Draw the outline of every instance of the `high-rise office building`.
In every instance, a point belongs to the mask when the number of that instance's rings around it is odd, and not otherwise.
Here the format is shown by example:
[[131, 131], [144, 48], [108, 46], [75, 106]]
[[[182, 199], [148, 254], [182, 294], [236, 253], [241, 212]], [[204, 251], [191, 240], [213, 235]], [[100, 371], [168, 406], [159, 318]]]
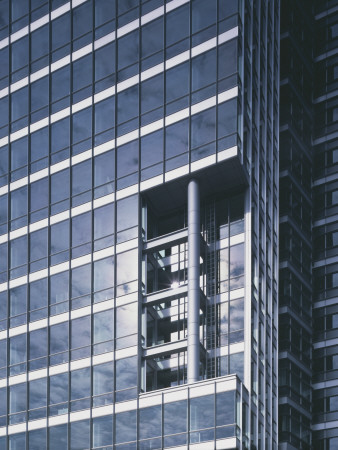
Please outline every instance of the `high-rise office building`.
[[279, 0], [71, 0], [0, 0], [0, 426], [0, 450], [159, 449], [163, 448], [216, 449], [275, 449], [277, 445], [278, 280]]
[[337, 168], [338, 146], [338, 39], [338, 1], [317, 1], [315, 5], [314, 18], [317, 39], [314, 48], [314, 60], [315, 80], [313, 100], [314, 106], [315, 127], [313, 133], [313, 155], [314, 159], [313, 178], [313, 200], [314, 204], [313, 215], [313, 324], [313, 447], [322, 450], [332, 450], [338, 448], [338, 340], [338, 304], [337, 297], [338, 279], [337, 246], [338, 226], [337, 222], [338, 188], [338, 172]]

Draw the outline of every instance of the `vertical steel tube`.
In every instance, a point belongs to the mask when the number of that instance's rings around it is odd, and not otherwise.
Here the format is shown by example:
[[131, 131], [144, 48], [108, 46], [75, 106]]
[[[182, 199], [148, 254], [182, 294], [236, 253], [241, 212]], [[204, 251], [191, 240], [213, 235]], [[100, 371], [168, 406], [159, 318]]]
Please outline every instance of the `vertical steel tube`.
[[187, 373], [188, 383], [199, 381], [200, 345], [199, 333], [200, 319], [200, 203], [199, 186], [197, 180], [190, 180], [188, 187], [188, 326], [187, 330], [188, 334], [187, 343]]

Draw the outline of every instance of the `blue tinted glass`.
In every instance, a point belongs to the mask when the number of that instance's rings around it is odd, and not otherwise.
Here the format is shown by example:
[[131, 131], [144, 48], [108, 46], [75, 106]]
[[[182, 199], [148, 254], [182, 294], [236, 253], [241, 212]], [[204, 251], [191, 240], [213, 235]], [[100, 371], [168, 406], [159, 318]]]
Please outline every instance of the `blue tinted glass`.
[[72, 167], [72, 195], [75, 195], [85, 191], [91, 188], [92, 174], [91, 160], [87, 160]]
[[50, 304], [54, 304], [63, 301], [67, 300], [69, 297], [69, 271], [58, 274], [54, 275], [50, 278]]
[[11, 95], [11, 117], [12, 121], [14, 121], [28, 114], [28, 87], [27, 87], [15, 92]]
[[91, 341], [91, 317], [89, 316], [84, 317], [72, 320], [71, 325], [71, 348], [76, 348], [85, 346], [90, 345]]
[[176, 42], [177, 42], [184, 38], [188, 37], [189, 33], [189, 24], [190, 20], [189, 13], [189, 5], [185, 5], [179, 8], [178, 8], [171, 12], [166, 15], [166, 45], [169, 46]]
[[49, 188], [48, 178], [45, 178], [31, 184], [30, 189], [30, 194], [31, 210], [34, 211], [48, 206], [49, 197], [48, 192], [49, 191], [48, 186]]
[[45, 429], [40, 429], [36, 430], [33, 430], [29, 431], [28, 437], [29, 445], [29, 450], [41, 450], [42, 448], [46, 448], [47, 441], [47, 430]]
[[114, 74], [115, 70], [115, 42], [107, 45], [95, 51], [95, 82], [103, 78], [110, 76], [109, 78], [111, 82], [111, 84], [114, 83], [115, 77], [111, 74]]
[[214, 394], [206, 396], [194, 398], [190, 399], [190, 430], [196, 430], [204, 428], [214, 427], [215, 423], [214, 412]]
[[154, 53], [163, 49], [163, 16], [158, 19], [153, 21], [148, 24], [143, 26], [141, 30], [141, 38], [142, 46], [141, 53], [142, 59]]
[[212, 50], [192, 59], [192, 91], [197, 90], [212, 83], [216, 81], [216, 50]]
[[47, 378], [43, 378], [35, 380], [29, 382], [29, 408], [32, 409], [39, 408], [45, 406], [46, 406], [47, 400]]
[[139, 32], [140, 31], [136, 30], [121, 38], [118, 41], [118, 68], [119, 70], [124, 67], [131, 65], [138, 61], [139, 49]]
[[72, 270], [72, 281], [71, 285], [72, 293], [72, 298], [81, 296], [90, 293], [91, 289], [91, 265], [88, 265], [83, 266], [79, 267]]
[[13, 316], [24, 313], [26, 313], [27, 309], [27, 286], [20, 286], [10, 290], [10, 315]]
[[68, 348], [68, 326], [69, 326], [68, 322], [58, 324], [50, 327], [50, 353], [56, 353], [67, 350]]
[[158, 131], [150, 134], [146, 136], [141, 139], [141, 168], [143, 168], [163, 161], [163, 129]]
[[23, 138], [13, 142], [11, 145], [11, 170], [15, 170], [26, 165], [28, 162], [28, 139], [29, 138], [25, 137]]
[[24, 15], [28, 13], [29, 9], [29, 3], [28, 3], [24, 0], [17, 0], [12, 2], [11, 3], [12, 19], [13, 21], [16, 20]]
[[28, 43], [29, 45], [29, 40], [28, 36], [25, 37], [13, 43], [11, 47], [12, 51], [12, 71], [15, 71], [20, 68], [23, 67], [28, 64], [29, 58], [29, 50]]
[[96, 365], [93, 366], [93, 395], [99, 395], [110, 392], [114, 391], [114, 363], [112, 362]]
[[94, 262], [94, 291], [98, 291], [109, 288], [114, 285], [114, 259], [111, 257]]
[[85, 368], [77, 370], [71, 372], [71, 400], [87, 397], [91, 395], [91, 372], [90, 368]]
[[137, 385], [137, 357], [132, 357], [130, 358], [121, 359], [116, 361], [116, 390], [126, 389]]
[[189, 63], [184, 63], [180, 65], [171, 69], [166, 72], [166, 101], [169, 102], [188, 94], [189, 92], [189, 88], [190, 72]]
[[32, 60], [38, 59], [39, 58], [45, 55], [49, 52], [49, 24], [48, 24], [44, 26], [31, 33], [31, 54]]
[[51, 254], [56, 253], [57, 253], [66, 249], [69, 248], [69, 221], [67, 220], [51, 226]]
[[116, 414], [115, 418], [116, 424], [116, 443], [120, 443], [125, 442], [132, 441], [136, 439], [136, 411], [130, 411], [122, 413]]
[[75, 91], [80, 89], [92, 83], [92, 54], [84, 57], [78, 60], [73, 63], [73, 90]]
[[70, 140], [70, 127], [69, 118], [66, 118], [53, 124], [52, 123], [51, 132], [51, 138], [52, 136], [51, 145], [51, 153], [55, 152], [69, 146]]
[[[110, 182], [115, 178], [115, 151], [111, 151], [95, 157], [94, 162], [94, 185], [97, 186]], [[107, 224], [111, 223], [108, 219]]]
[[142, 408], [139, 410], [140, 430], [140, 439], [145, 439], [158, 436], [161, 436], [161, 405], [156, 405], [158, 406], [154, 406], [146, 408]]
[[89, 419], [84, 421], [74, 422], [70, 424], [70, 444], [71, 444], [70, 448], [73, 450], [85, 450], [89, 448], [90, 444], [90, 423]]
[[91, 241], [91, 225], [92, 221], [90, 212], [73, 217], [72, 222], [72, 246], [74, 247]]
[[51, 180], [51, 202], [53, 203], [69, 198], [69, 190], [70, 186], [69, 173], [69, 169], [65, 170], [52, 175]]
[[34, 282], [30, 283], [30, 310], [32, 310], [47, 306], [48, 302], [48, 287], [47, 278], [39, 280], [38, 280]]
[[[93, 418], [93, 447], [97, 447], [108, 446], [113, 442], [113, 421], [112, 416], [105, 416], [103, 417]], [[94, 366], [94, 368], [96, 367], [98, 366]]]
[[93, 339], [94, 344], [111, 340], [114, 338], [114, 309], [94, 314], [94, 319], [93, 330], [94, 334]]
[[[0, 391], [0, 414], [1, 416], [7, 414], [7, 389], [5, 388], [1, 388]], [[1, 446], [0, 448], [2, 448]]]
[[[72, 137], [72, 143], [76, 143], [92, 136], [92, 109], [91, 107], [72, 115], [73, 130]], [[90, 146], [86, 148], [86, 150], [92, 145], [88, 144]]]
[[169, 403], [164, 405], [164, 434], [170, 434], [182, 432], [187, 432], [187, 422], [188, 414], [187, 401], [185, 400]]
[[71, 28], [70, 19], [70, 14], [69, 12], [52, 21], [52, 49], [54, 50], [70, 42], [70, 32]]
[[24, 187], [11, 192], [11, 218], [12, 220], [19, 217], [24, 215], [27, 214], [27, 187]]
[[10, 359], [10, 364], [15, 364], [20, 363], [26, 361], [27, 357], [27, 348], [26, 335], [24, 334], [22, 335], [15, 336], [11, 338], [10, 339], [10, 353], [9, 351], [10, 356], [9, 361]]
[[165, 152], [166, 158], [170, 158], [188, 151], [189, 147], [189, 124], [188, 120], [184, 120], [170, 126], [166, 128], [166, 143]]
[[139, 144], [138, 140], [136, 140], [118, 148], [117, 153], [117, 176], [122, 177], [129, 174], [138, 171], [139, 151]]
[[218, 106], [218, 137], [229, 135], [237, 131], [237, 99], [233, 99], [219, 105]]
[[0, 223], [3, 223], [7, 221], [8, 219], [8, 196], [6, 195], [0, 197]]
[[125, 199], [118, 201], [117, 206], [117, 231], [123, 230], [131, 227], [137, 225], [138, 221], [138, 200], [137, 196], [132, 196]]
[[30, 154], [31, 162], [39, 159], [48, 155], [49, 150], [48, 133], [48, 128], [46, 127], [40, 130], [36, 131], [37, 132], [31, 134], [31, 150]]
[[134, 86], [121, 92], [117, 96], [117, 119], [118, 123], [124, 122], [138, 115], [139, 95], [139, 91], [138, 86]]
[[49, 381], [50, 399], [49, 400], [51, 404], [59, 403], [68, 401], [68, 373], [64, 373], [50, 376]]
[[27, 249], [28, 236], [26, 235], [11, 241], [10, 246], [10, 250], [11, 248], [10, 254], [11, 268], [20, 266], [21, 265], [27, 263], [28, 255], [28, 247]]
[[52, 86], [51, 93], [53, 102], [66, 96], [70, 94], [70, 66], [68, 65], [52, 73], [51, 78], [52, 82]]
[[26, 446], [26, 434], [24, 433], [18, 433], [20, 434], [15, 434], [9, 437], [9, 450], [21, 450], [25, 448]]
[[58, 450], [62, 449], [67, 450], [68, 446], [68, 429], [67, 425], [60, 425], [56, 426], [50, 427], [49, 432], [49, 450]]
[[115, 123], [115, 98], [113, 97], [96, 104], [95, 107], [95, 134], [100, 133], [110, 128], [114, 127]]
[[142, 114], [163, 105], [164, 86], [163, 83], [163, 73], [146, 81], [141, 84], [141, 112]]
[[8, 97], [6, 97], [0, 100], [0, 127], [4, 126], [5, 125], [9, 122], [9, 109], [8, 107], [9, 101]]
[[79, 6], [73, 9], [73, 40], [80, 36], [92, 30], [93, 23], [92, 4], [91, 0], [87, 0], [85, 4]]
[[111, 19], [115, 18], [115, 0], [95, 0], [94, 4], [95, 8], [95, 26], [97, 27], [101, 25]]
[[207, 2], [204, 0], [192, 0], [192, 32], [194, 33], [216, 22], [216, 18], [217, 6], [217, 0], [208, 0]]
[[47, 344], [47, 328], [43, 328], [45, 329], [34, 330], [36, 331], [31, 331], [29, 335], [29, 359], [33, 359], [42, 357], [47, 355], [48, 351]]
[[192, 116], [191, 123], [191, 147], [194, 148], [202, 145], [214, 140], [216, 136], [215, 135], [216, 130], [215, 121], [215, 107], [208, 110], [198, 114]]
[[94, 239], [98, 239], [105, 236], [112, 234], [114, 231], [114, 204], [110, 204], [108, 205], [94, 210]]

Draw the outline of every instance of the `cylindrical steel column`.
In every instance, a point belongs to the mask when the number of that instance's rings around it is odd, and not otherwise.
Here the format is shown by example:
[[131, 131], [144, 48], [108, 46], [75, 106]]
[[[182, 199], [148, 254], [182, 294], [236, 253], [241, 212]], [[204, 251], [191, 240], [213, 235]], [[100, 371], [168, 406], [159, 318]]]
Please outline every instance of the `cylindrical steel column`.
[[197, 181], [193, 179], [189, 182], [188, 189], [188, 319], [187, 330], [188, 334], [187, 341], [187, 373], [188, 383], [199, 381], [200, 345], [199, 333], [200, 319], [200, 203], [199, 186]]

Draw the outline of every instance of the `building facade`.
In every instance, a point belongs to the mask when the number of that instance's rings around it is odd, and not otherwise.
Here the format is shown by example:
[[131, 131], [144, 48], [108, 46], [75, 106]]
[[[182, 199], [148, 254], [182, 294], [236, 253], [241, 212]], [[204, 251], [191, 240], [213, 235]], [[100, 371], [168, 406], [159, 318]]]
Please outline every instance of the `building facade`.
[[313, 136], [313, 155], [314, 159], [313, 180], [313, 200], [314, 204], [313, 217], [313, 315], [314, 321], [313, 344], [313, 448], [329, 450], [338, 448], [338, 408], [337, 403], [338, 395], [337, 336], [337, 286], [337, 244], [336, 239], [338, 235], [337, 216], [337, 192], [338, 118], [338, 93], [337, 89], [338, 75], [337, 53], [338, 49], [338, 2], [315, 2], [314, 18], [318, 39], [315, 43], [314, 56], [315, 83], [313, 96], [315, 124]]
[[159, 449], [163, 448], [216, 449], [275, 449], [277, 445], [278, 410], [277, 397], [278, 338], [279, 122], [279, 0], [147, 0], [36, 0], [0, 1], [0, 446], [1, 450]]

